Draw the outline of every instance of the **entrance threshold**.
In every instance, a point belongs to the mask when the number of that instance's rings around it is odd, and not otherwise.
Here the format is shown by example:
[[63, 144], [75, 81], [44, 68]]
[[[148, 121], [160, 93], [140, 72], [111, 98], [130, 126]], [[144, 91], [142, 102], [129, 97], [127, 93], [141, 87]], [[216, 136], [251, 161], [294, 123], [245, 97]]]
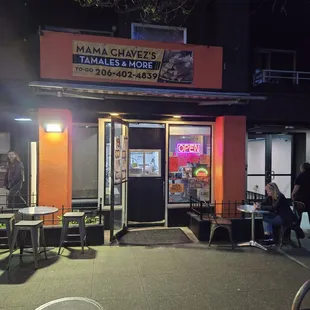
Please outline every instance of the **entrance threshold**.
[[149, 227], [160, 226], [164, 226], [165, 224], [165, 220], [161, 220], [163, 221], [147, 222], [142, 222], [128, 221], [128, 227]]

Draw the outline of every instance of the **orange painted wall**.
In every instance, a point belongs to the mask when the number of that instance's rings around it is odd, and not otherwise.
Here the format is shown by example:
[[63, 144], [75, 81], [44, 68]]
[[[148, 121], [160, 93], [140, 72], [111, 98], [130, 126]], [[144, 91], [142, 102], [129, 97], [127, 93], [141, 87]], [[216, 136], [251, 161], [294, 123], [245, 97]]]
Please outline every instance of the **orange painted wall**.
[[[115, 79], [111, 79], [99, 80], [95, 78], [87, 77], [77, 77], [72, 75], [72, 41], [77, 40], [92, 43], [100, 43], [143, 47], [160, 49], [183, 50], [193, 51], [194, 57], [194, 80], [192, 84], [162, 83], [138, 82], [139, 85], [174, 87], [191, 88], [222, 89], [222, 78], [223, 48], [221, 47], [192, 45], [186, 44], [156, 42], [108, 37], [67, 33], [44, 31], [44, 35], [40, 36], [40, 72], [41, 78], [51, 79], [92, 82], [110, 82], [117, 83], [122, 82]], [[137, 85], [136, 81], [123, 81], [123, 83]]]
[[[53, 205], [61, 210], [62, 204], [66, 208], [70, 208], [72, 199], [72, 117], [71, 112], [67, 110], [49, 109], [39, 109], [38, 113], [39, 131], [39, 145], [38, 168], [38, 203], [42, 206], [51, 206]], [[65, 129], [63, 133], [46, 133], [43, 126], [45, 122], [54, 122], [59, 121], [65, 125]], [[55, 220], [59, 214], [60, 216], [60, 210], [59, 213], [55, 215]]]
[[[240, 202], [245, 199], [245, 193], [246, 179], [245, 175], [246, 153], [246, 116], [221, 116], [216, 119], [215, 127], [214, 144], [214, 187], [215, 199], [218, 203], [223, 201], [226, 203], [222, 210], [221, 206], [218, 206], [217, 212], [222, 213], [226, 217], [232, 217], [235, 213], [235, 201]], [[229, 200], [232, 204], [228, 204]]]

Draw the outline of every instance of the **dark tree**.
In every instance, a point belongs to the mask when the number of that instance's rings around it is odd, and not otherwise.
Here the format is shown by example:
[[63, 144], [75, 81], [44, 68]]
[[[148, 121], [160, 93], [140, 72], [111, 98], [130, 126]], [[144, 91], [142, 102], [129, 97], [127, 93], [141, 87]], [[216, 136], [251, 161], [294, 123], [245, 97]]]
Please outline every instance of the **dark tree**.
[[114, 8], [116, 12], [120, 14], [134, 12], [138, 12], [140, 16], [140, 20], [145, 23], [163, 23], [168, 24], [177, 17], [182, 16], [186, 19], [191, 13], [194, 8], [196, 3], [196, 2], [200, 0], [73, 0], [77, 2], [82, 6], [89, 7]]

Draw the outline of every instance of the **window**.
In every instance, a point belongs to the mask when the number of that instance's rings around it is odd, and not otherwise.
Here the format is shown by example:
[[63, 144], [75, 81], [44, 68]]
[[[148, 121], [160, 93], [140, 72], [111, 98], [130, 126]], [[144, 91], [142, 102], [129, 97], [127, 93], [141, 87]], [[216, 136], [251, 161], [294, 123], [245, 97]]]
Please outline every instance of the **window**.
[[173, 43], [180, 43], [187, 44], [187, 29], [185, 28], [173, 27], [169, 26], [149, 25], [136, 23], [132, 23], [131, 28], [131, 39], [138, 40], [158, 41], [162, 42]]
[[77, 199], [98, 198], [98, 126], [86, 126], [76, 125], [73, 126], [72, 151], [72, 198]]
[[212, 198], [210, 197], [211, 189], [211, 147], [212, 143], [211, 138], [211, 126], [188, 126], [169, 126], [169, 190], [168, 203], [189, 203], [191, 196], [199, 199], [208, 201]]
[[129, 175], [131, 177], [161, 177], [161, 169], [160, 165], [161, 161], [160, 156], [161, 150], [130, 150], [129, 153], [130, 162]]

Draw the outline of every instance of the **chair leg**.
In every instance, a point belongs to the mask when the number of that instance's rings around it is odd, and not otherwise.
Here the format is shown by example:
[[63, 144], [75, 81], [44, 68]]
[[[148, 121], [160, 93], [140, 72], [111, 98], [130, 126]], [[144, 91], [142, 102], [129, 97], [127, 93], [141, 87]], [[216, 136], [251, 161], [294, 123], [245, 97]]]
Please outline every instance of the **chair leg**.
[[85, 238], [84, 225], [85, 225], [84, 222], [84, 218], [78, 220], [79, 226], [80, 239], [81, 243], [82, 250], [82, 254], [84, 254], [84, 242]]
[[296, 231], [295, 232], [296, 238], [298, 243], [298, 247], [301, 248], [302, 247], [301, 244], [300, 239]]
[[7, 266], [7, 270], [9, 270], [9, 269], [11, 262], [13, 254], [13, 253], [17, 239], [18, 234], [18, 230], [16, 227], [13, 232], [12, 242], [10, 246], [10, 250], [9, 261]]
[[22, 259], [24, 249], [26, 237], [27, 235], [27, 231], [23, 230], [21, 230], [20, 239], [20, 259]]
[[298, 245], [300, 249], [302, 247], [301, 244], [300, 240], [297, 236]]
[[39, 229], [37, 228], [33, 228], [30, 230], [31, 234], [31, 239], [32, 243], [33, 255], [35, 267], [36, 270], [38, 267], [38, 261], [37, 263], [38, 255], [38, 233]]
[[8, 243], [9, 248], [11, 251], [12, 242], [13, 226], [13, 220], [8, 220], [10, 221], [6, 224], [6, 228]]
[[44, 231], [44, 227], [42, 226], [40, 229], [40, 233], [41, 243], [43, 246], [45, 258], [47, 260], [46, 244], [45, 239]]
[[85, 246], [87, 246], [86, 237], [86, 231], [85, 218], [84, 218], [82, 223], [83, 231], [84, 245]]
[[286, 230], [282, 227], [280, 227], [279, 234], [279, 248], [281, 249], [283, 245], [283, 241], [284, 235]]
[[214, 233], [216, 229], [216, 226], [211, 225], [210, 235], [209, 240], [209, 247], [211, 246], [212, 238], [213, 240]]
[[67, 236], [68, 224], [69, 224], [67, 220], [63, 220], [63, 226], [61, 232], [60, 244], [59, 246], [58, 255], [60, 255], [61, 249], [65, 239], [66, 234]]
[[229, 234], [230, 242], [231, 240], [232, 249], [234, 249], [234, 243], [232, 235], [232, 227], [231, 226], [227, 227], [227, 229]]

